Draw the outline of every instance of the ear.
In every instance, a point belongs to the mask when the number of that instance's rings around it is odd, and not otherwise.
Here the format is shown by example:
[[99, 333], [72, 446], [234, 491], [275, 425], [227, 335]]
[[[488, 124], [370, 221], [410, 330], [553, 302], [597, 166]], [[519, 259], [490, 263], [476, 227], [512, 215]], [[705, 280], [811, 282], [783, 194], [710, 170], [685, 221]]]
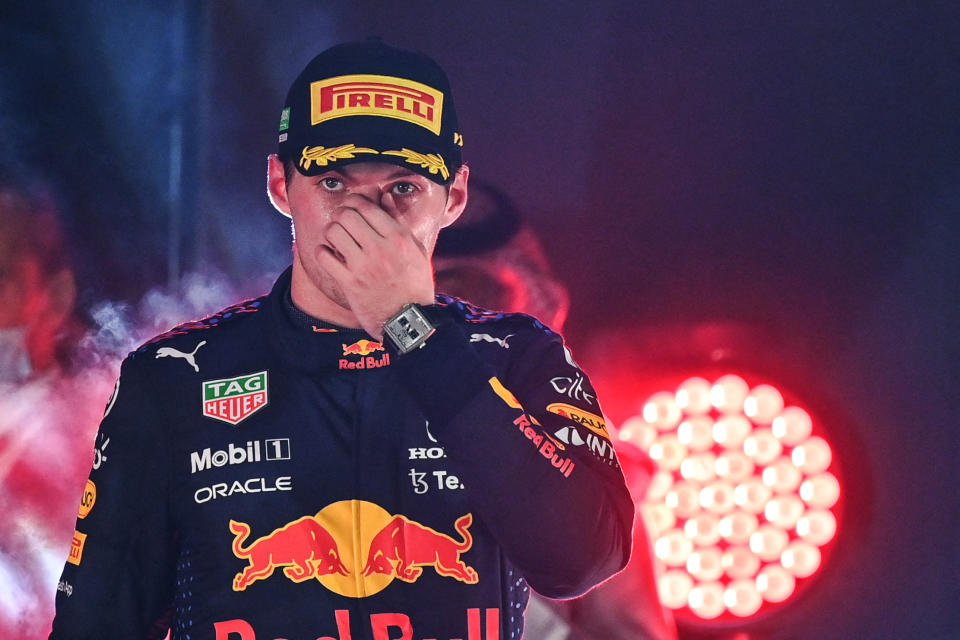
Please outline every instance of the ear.
[[287, 193], [287, 183], [283, 164], [276, 154], [269, 154], [268, 159], [267, 184], [267, 195], [271, 203], [277, 211], [288, 217], [292, 217], [290, 206]]
[[467, 204], [468, 196], [469, 167], [464, 163], [457, 171], [453, 180], [450, 184], [444, 214], [441, 223], [441, 228], [444, 228], [454, 223], [463, 212]]

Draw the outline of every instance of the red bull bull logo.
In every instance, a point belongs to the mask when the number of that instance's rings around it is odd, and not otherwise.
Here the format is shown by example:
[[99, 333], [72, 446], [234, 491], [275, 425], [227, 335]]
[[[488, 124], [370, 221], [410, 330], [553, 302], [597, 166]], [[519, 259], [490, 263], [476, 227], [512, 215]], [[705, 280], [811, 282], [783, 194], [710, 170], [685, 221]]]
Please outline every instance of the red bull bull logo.
[[467, 584], [475, 584], [480, 580], [476, 570], [465, 563], [461, 556], [473, 547], [473, 537], [469, 530], [473, 522], [472, 514], [466, 514], [456, 520], [453, 527], [460, 540], [398, 514], [391, 514], [374, 503], [352, 500], [333, 503], [312, 516], [300, 517], [247, 545], [251, 529], [247, 523], [230, 520], [229, 527], [234, 536], [232, 548], [235, 556], [249, 564], [234, 577], [233, 586], [234, 591], [243, 591], [256, 581], [271, 578], [278, 567], [290, 581], [299, 582], [315, 579], [329, 590], [347, 597], [368, 597], [384, 589], [396, 578], [409, 583], [416, 582], [426, 568], [432, 568], [438, 575], [455, 579]]
[[330, 573], [349, 575], [340, 558], [338, 546], [332, 535], [313, 516], [306, 516], [275, 530], [270, 534], [260, 538], [246, 548], [242, 545], [250, 534], [250, 527], [245, 523], [230, 520], [230, 530], [234, 533], [233, 552], [239, 558], [249, 560], [250, 565], [234, 578], [233, 591], [243, 591], [254, 581], [269, 578], [277, 567], [284, 567], [283, 572], [292, 581], [299, 582]]
[[365, 356], [377, 351], [384, 351], [384, 347], [381, 343], [365, 339], [362, 339], [350, 345], [342, 344], [343, 355], [358, 355]]
[[456, 521], [455, 528], [461, 537], [460, 543], [448, 536], [399, 515], [395, 516], [374, 538], [369, 550], [366, 564], [362, 575], [369, 576], [376, 573], [394, 575], [407, 582], [415, 582], [422, 573], [424, 566], [433, 567], [439, 575], [451, 577], [469, 584], [475, 584], [479, 580], [476, 571], [461, 561], [460, 554], [472, 547], [473, 539], [468, 529], [472, 522], [472, 514], [467, 513]]
[[[359, 359], [340, 358], [339, 362], [339, 369], [371, 369], [390, 365], [390, 355], [385, 350], [381, 343], [366, 339], [362, 339], [350, 345], [342, 344], [343, 356], [360, 356]], [[371, 353], [378, 352], [385, 352], [379, 357], [372, 356]]]

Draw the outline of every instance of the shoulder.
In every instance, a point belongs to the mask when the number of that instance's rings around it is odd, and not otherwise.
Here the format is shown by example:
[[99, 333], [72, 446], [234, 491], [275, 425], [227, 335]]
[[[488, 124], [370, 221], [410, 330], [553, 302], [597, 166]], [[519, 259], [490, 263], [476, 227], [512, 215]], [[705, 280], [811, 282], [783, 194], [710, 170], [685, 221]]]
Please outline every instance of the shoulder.
[[200, 348], [212, 340], [219, 341], [247, 333], [256, 331], [253, 321], [265, 304], [267, 296], [261, 296], [236, 303], [204, 318], [183, 323], [146, 341], [128, 355], [127, 360], [135, 360], [146, 354], [153, 354], [153, 358], [173, 357], [190, 360]]
[[533, 316], [521, 313], [511, 313], [486, 309], [464, 300], [445, 294], [436, 294], [436, 307], [444, 315], [451, 318], [460, 325], [473, 343], [487, 343], [506, 349], [523, 344], [528, 345], [532, 344], [563, 343], [562, 337]]

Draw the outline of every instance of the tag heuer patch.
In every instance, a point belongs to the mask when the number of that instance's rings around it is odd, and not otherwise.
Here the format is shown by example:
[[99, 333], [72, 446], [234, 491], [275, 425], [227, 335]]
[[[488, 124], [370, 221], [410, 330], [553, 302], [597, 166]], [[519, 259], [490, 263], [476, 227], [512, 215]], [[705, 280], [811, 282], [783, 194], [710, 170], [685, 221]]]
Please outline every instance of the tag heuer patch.
[[203, 415], [235, 425], [268, 404], [267, 371], [230, 378], [203, 382]]

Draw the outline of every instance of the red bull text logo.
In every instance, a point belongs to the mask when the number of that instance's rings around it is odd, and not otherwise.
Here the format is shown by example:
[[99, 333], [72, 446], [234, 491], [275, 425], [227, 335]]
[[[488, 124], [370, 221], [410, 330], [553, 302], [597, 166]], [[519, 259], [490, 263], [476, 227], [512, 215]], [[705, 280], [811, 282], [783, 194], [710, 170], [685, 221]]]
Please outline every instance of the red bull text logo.
[[[374, 613], [369, 615], [371, 637], [375, 640], [414, 640], [413, 625], [408, 615], [401, 613]], [[460, 636], [450, 640], [500, 640], [500, 608], [486, 608], [481, 616], [481, 608], [468, 608], [466, 612], [467, 623], [466, 636]], [[215, 633], [215, 640], [256, 640], [256, 634], [253, 628], [245, 619], [234, 619], [214, 623]], [[316, 640], [352, 640], [352, 630], [349, 610], [339, 609], [333, 613], [338, 636], [322, 636]], [[394, 631], [399, 631], [400, 635], [394, 635]], [[432, 638], [423, 640], [438, 640]]]
[[[339, 361], [339, 369], [371, 369], [390, 365], [390, 360], [389, 353], [386, 353], [382, 344], [371, 340], [362, 339], [350, 345], [342, 344], [343, 356], [360, 356], [359, 360], [354, 360], [342, 357]], [[379, 357], [368, 355], [378, 351], [384, 353]]]
[[537, 449], [540, 454], [551, 463], [553, 467], [566, 477], [570, 476], [576, 464], [569, 456], [561, 455], [560, 451], [564, 449], [563, 445], [538, 429], [534, 429], [531, 420], [526, 415], [522, 415], [513, 421], [521, 432]]
[[379, 75], [356, 74], [335, 77], [313, 82], [311, 86], [311, 124], [316, 125], [333, 118], [358, 115], [388, 117], [403, 120], [424, 127], [439, 136], [441, 129], [443, 93], [422, 83], [402, 78]]
[[203, 415], [235, 425], [266, 406], [268, 401], [267, 371], [225, 379], [208, 381], [203, 381]]
[[468, 584], [476, 584], [479, 579], [476, 571], [461, 559], [461, 554], [472, 548], [473, 539], [469, 529], [472, 523], [472, 513], [457, 519], [454, 524], [459, 540], [401, 515], [392, 515], [374, 503], [356, 500], [334, 502], [312, 516], [301, 517], [250, 543], [246, 543], [251, 531], [248, 524], [231, 520], [229, 527], [234, 536], [232, 549], [235, 556], [250, 563], [233, 580], [233, 590], [243, 591], [256, 581], [270, 578], [277, 568], [282, 568], [284, 576], [296, 583], [316, 579], [329, 590], [347, 597], [368, 597], [384, 589], [396, 578], [409, 583], [416, 582], [428, 566], [441, 576], [449, 577]]
[[[565, 449], [564, 445], [541, 430], [539, 421], [533, 416], [524, 413], [513, 421], [523, 435], [537, 448], [538, 452], [566, 477], [570, 476], [575, 466], [575, 462], [568, 456], [563, 456], [559, 452]], [[501, 382], [497, 377], [491, 377], [488, 382], [495, 393], [510, 407], [523, 411], [523, 407], [512, 393]]]

